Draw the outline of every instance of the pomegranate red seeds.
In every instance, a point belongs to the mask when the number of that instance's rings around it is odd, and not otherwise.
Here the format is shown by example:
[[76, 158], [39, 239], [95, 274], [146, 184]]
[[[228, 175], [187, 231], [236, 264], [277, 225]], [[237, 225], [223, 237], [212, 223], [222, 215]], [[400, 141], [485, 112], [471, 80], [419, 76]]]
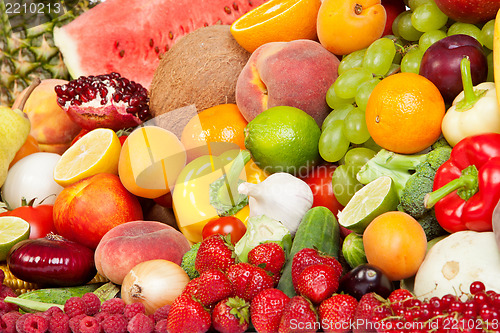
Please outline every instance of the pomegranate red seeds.
[[140, 84], [123, 77], [116, 73], [85, 77], [82, 76], [63, 85], [59, 85], [54, 88], [57, 95], [57, 102], [67, 113], [69, 117], [83, 128], [91, 130], [100, 127], [110, 128], [114, 130], [130, 127], [135, 127], [150, 118], [148, 90]]

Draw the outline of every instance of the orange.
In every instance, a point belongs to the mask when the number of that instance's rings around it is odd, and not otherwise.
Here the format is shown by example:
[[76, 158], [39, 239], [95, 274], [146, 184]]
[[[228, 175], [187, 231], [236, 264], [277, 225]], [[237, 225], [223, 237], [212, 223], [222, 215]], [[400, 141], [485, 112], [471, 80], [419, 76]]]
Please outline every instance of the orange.
[[426, 235], [421, 225], [412, 217], [407, 213], [396, 211], [391, 211], [382, 214], [375, 218], [368, 226], [365, 230], [362, 237], [366, 256], [369, 263], [379, 267], [392, 280], [401, 280], [415, 275], [425, 257], [427, 244]]
[[412, 73], [399, 73], [386, 77], [376, 85], [369, 98], [366, 109], [366, 120], [368, 131], [375, 142], [381, 147], [398, 153], [409, 154], [416, 153], [428, 147], [438, 139], [441, 134], [441, 125], [445, 112], [445, 104], [442, 96], [437, 87], [428, 79], [420, 75]]
[[380, 0], [323, 0], [317, 16], [317, 32], [320, 43], [328, 50], [337, 55], [345, 55], [367, 47], [377, 39], [381, 37], [385, 28], [386, 20], [386, 12]]
[[18, 161], [24, 157], [25, 157], [33, 153], [39, 152], [41, 151], [37, 141], [30, 133], [27, 138], [25, 142], [17, 152], [14, 158], [11, 162], [9, 166], [9, 169]]
[[321, 0], [270, 0], [242, 16], [231, 25], [230, 31], [237, 42], [248, 51], [252, 52], [260, 46], [269, 42], [286, 42], [301, 39], [310, 39], [315, 40], [317, 36], [316, 31], [316, 24], [317, 14], [321, 4]]
[[[181, 141], [185, 148], [187, 153], [187, 158], [189, 162], [199, 156], [210, 154], [217, 155], [231, 149], [245, 149], [244, 138], [244, 132], [247, 122], [240, 112], [236, 104], [222, 104], [204, 110], [192, 117], [186, 125], [181, 135]], [[232, 145], [224, 144], [216, 144], [219, 143], [232, 143]]]

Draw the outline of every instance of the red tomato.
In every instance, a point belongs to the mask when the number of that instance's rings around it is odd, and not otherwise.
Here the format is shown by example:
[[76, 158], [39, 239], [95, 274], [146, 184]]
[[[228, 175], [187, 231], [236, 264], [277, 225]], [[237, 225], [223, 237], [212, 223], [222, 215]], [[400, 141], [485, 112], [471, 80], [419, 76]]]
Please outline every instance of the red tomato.
[[333, 191], [332, 181], [333, 173], [337, 166], [332, 164], [323, 164], [314, 168], [308, 176], [303, 178], [303, 179], [310, 187], [313, 193], [313, 207], [318, 206], [323, 206], [327, 208], [337, 217], [338, 211], [342, 210], [343, 206], [337, 201]]
[[152, 199], [158, 204], [164, 207], [168, 208], [172, 208], [172, 196], [171, 192], [169, 192], [157, 198]]
[[81, 131], [75, 136], [77, 137], [74, 137], [70, 145], [72, 145], [82, 137], [90, 131], [91, 130], [85, 129], [81, 129]]
[[53, 218], [53, 205], [39, 205], [34, 207], [28, 205], [26, 206], [22, 206], [10, 211], [5, 212], [0, 214], [0, 216], [14, 216], [22, 218], [30, 224], [30, 239], [42, 238], [46, 236], [49, 232], [57, 233], [54, 225]]
[[231, 243], [236, 244], [242, 237], [246, 231], [246, 227], [243, 222], [239, 219], [233, 216], [226, 216], [212, 219], [205, 225], [202, 231], [202, 238], [204, 239], [214, 234], [220, 234], [224, 235], [231, 234]]
[[121, 135], [118, 137], [121, 144], [123, 147], [123, 144], [127, 138], [129, 136], [127, 135]]

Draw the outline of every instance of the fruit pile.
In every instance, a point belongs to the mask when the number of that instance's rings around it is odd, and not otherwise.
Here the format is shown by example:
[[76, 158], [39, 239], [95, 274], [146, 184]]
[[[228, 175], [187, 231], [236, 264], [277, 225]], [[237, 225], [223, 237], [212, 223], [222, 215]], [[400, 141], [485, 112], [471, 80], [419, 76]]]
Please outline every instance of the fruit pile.
[[0, 192], [2, 204], [0, 215], [0, 332], [51, 332], [98, 333], [217, 332], [500, 332], [500, 264], [500, 89], [496, 82], [500, 68], [500, 6], [497, 2], [450, 0], [296, 0], [139, 1], [107, 0], [80, 3], [59, 16], [47, 12], [34, 21], [32, 15], [9, 16], [13, 4], [0, 2], [0, 73]]

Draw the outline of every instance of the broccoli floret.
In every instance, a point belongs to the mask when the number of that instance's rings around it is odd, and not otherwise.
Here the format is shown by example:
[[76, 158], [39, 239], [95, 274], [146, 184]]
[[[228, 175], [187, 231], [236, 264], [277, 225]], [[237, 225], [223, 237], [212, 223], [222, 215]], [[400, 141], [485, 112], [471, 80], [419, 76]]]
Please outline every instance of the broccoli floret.
[[193, 279], [199, 277], [199, 273], [195, 268], [195, 261], [198, 250], [201, 244], [201, 242], [200, 242], [193, 244], [190, 249], [184, 255], [181, 262], [181, 266], [188, 275], [190, 279]]
[[449, 159], [451, 152], [451, 147], [442, 146], [430, 151], [426, 156], [426, 160], [417, 166], [414, 173], [409, 178], [401, 192], [399, 209], [409, 214], [418, 220], [420, 218], [430, 210], [424, 206], [424, 198], [426, 194], [432, 192], [434, 179], [437, 170], [443, 163]]
[[399, 196], [401, 196], [401, 193], [410, 177], [415, 171], [418, 165], [422, 163], [426, 160], [426, 154], [404, 155], [383, 149], [366, 163], [363, 166], [357, 174], [357, 179], [361, 184], [366, 184], [382, 176], [387, 176], [391, 177], [393, 181]]
[[426, 235], [427, 241], [429, 241], [435, 238], [448, 234], [440, 225], [437, 220], [435, 216], [434, 210], [429, 210], [429, 211], [422, 216], [422, 217], [417, 220], [424, 230]]
[[432, 192], [434, 177], [437, 170], [443, 163], [449, 159], [451, 151], [451, 147], [444, 141], [438, 140], [432, 147], [428, 153], [408, 155], [399, 154], [383, 149], [381, 150], [361, 168], [357, 175], [358, 181], [364, 185], [382, 176], [388, 176], [392, 178], [400, 200], [399, 210], [404, 211], [418, 219], [430, 210], [424, 207], [424, 198], [426, 194]]

